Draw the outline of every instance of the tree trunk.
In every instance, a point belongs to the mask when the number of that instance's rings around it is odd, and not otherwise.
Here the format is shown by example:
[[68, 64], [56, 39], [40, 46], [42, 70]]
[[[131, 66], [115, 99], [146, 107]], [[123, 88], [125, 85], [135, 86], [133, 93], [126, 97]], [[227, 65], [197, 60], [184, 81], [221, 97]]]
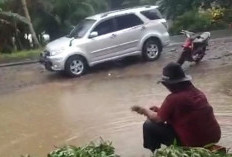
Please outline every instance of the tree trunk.
[[31, 33], [32, 37], [36, 47], [40, 47], [40, 44], [37, 37], [32, 24], [30, 14], [29, 16], [29, 12], [27, 6], [26, 0], [21, 0], [21, 2], [23, 6], [23, 8], [25, 15], [29, 22], [29, 29]]

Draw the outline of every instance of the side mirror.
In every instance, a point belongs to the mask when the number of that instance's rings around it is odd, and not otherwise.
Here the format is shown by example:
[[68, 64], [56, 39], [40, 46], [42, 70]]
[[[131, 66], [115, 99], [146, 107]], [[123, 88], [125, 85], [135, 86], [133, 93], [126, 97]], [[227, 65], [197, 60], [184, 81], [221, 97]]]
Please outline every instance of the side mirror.
[[89, 38], [93, 38], [98, 36], [98, 32], [91, 32], [89, 36]]

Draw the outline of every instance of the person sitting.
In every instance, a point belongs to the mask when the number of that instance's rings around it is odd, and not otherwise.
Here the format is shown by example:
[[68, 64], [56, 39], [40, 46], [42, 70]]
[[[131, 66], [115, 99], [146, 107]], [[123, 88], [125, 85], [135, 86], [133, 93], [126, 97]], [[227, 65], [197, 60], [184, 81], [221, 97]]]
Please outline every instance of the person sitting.
[[143, 132], [144, 148], [150, 149], [153, 153], [157, 149], [163, 144], [168, 146], [173, 144], [176, 139], [178, 144], [182, 146], [197, 147], [202, 147], [208, 144], [216, 143], [220, 140], [221, 136], [221, 132], [220, 127], [214, 115], [213, 109], [208, 102], [206, 97], [203, 92], [196, 88], [191, 82], [191, 76], [185, 74], [183, 70], [179, 64], [175, 63], [169, 63], [163, 70], [163, 74], [162, 78], [159, 82], [163, 84], [171, 93], [171, 94], [167, 96], [160, 108], [156, 106], [152, 106], [152, 107], [148, 109], [143, 107], [137, 106], [133, 106], [131, 110], [143, 115], [144, 115], [148, 118], [145, 122], [143, 126]]

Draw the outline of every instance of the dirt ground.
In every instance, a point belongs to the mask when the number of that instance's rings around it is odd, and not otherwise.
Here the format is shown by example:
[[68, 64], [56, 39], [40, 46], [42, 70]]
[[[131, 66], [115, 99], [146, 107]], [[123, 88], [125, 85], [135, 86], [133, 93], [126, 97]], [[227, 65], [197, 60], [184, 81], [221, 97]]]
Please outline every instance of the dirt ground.
[[[161, 85], [157, 85], [156, 81], [160, 78], [162, 69], [165, 65], [171, 61], [176, 61], [181, 48], [178, 46], [166, 48], [158, 61], [154, 62], [144, 62], [138, 57], [129, 58], [99, 65], [91, 69], [89, 73], [79, 78], [75, 78], [71, 79], [59, 74], [47, 72], [41, 65], [37, 64], [0, 68], [0, 117], [1, 121], [0, 126], [0, 156], [8, 156], [17, 157], [22, 154], [31, 154], [35, 156], [44, 156], [56, 146], [60, 146], [66, 144], [82, 145], [99, 138], [100, 136], [108, 140], [112, 140], [117, 152], [123, 156], [127, 157], [144, 156], [149, 156], [149, 152], [143, 149], [142, 144], [142, 124], [145, 118], [130, 112], [131, 105], [143, 105], [148, 106], [153, 103], [154, 104], [160, 105], [165, 97], [169, 93]], [[200, 64], [196, 65], [193, 63], [185, 63], [183, 67], [187, 72], [193, 76], [193, 83], [199, 88], [206, 93], [210, 103], [213, 107], [218, 120], [222, 128], [223, 135], [220, 144], [227, 147], [232, 147], [231, 143], [232, 139], [232, 85], [231, 81], [232, 75], [232, 40], [227, 38], [215, 40], [210, 43], [210, 48], [205, 58]]]

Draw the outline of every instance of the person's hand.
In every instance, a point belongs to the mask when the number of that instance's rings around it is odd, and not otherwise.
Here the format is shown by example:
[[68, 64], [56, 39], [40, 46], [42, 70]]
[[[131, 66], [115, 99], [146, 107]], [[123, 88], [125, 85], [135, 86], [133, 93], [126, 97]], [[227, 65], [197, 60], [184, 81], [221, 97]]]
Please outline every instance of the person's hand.
[[159, 108], [160, 107], [154, 106], [150, 107], [149, 109], [155, 112], [158, 112]]
[[139, 114], [144, 114], [145, 110], [143, 107], [138, 106], [134, 105], [136, 106], [132, 106], [131, 109], [133, 111], [138, 113]]

